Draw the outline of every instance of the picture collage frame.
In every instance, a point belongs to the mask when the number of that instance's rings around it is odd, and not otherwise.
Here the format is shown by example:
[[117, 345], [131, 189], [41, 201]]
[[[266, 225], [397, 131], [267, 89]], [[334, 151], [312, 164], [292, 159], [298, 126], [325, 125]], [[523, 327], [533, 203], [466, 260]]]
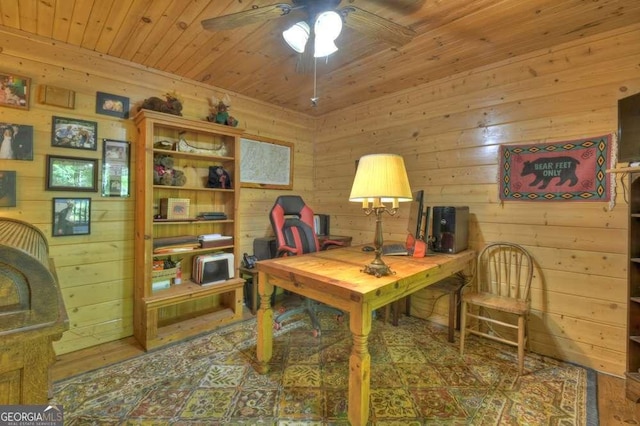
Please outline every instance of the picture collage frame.
[[109, 197], [130, 197], [130, 143], [127, 141], [123, 141], [107, 139], [103, 139], [103, 153], [102, 196]]

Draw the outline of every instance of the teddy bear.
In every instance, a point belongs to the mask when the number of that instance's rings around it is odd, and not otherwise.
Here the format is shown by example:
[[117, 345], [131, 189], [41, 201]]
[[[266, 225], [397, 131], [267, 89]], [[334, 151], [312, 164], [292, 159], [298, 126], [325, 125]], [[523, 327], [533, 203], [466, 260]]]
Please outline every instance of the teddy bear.
[[154, 160], [153, 181], [155, 185], [178, 186], [183, 186], [186, 182], [186, 177], [182, 171], [174, 169], [174, 161], [173, 157], [166, 155], [155, 155]]

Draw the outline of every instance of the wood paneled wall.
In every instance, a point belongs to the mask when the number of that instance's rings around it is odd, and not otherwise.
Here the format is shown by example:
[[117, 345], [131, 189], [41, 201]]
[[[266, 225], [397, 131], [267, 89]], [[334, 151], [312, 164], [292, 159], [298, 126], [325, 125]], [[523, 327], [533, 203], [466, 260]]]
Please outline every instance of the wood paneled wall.
[[[0, 107], [0, 121], [34, 126], [34, 161], [0, 160], [0, 170], [15, 170], [17, 174], [17, 208], [0, 208], [0, 216], [17, 218], [34, 224], [51, 236], [52, 197], [92, 197], [91, 235], [49, 238], [50, 250], [55, 263], [70, 321], [70, 329], [55, 346], [56, 353], [62, 354], [132, 335], [132, 307], [134, 208], [133, 185], [131, 198], [104, 198], [98, 193], [45, 191], [45, 155], [52, 154], [99, 159], [102, 167], [102, 138], [109, 138], [137, 143], [134, 122], [95, 113], [96, 91], [130, 97], [133, 112], [137, 111], [134, 105], [151, 96], [162, 97], [164, 93], [174, 91], [184, 99], [183, 116], [197, 119], [207, 117], [210, 96], [222, 97], [226, 91], [172, 76], [74, 47], [33, 38], [3, 27], [0, 31], [0, 70], [32, 78], [31, 108], [27, 111]], [[239, 125], [249, 133], [294, 143], [294, 191], [311, 200], [313, 184], [313, 154], [310, 128], [314, 122], [309, 117], [230, 93], [232, 103], [231, 113], [240, 121]], [[240, 218], [241, 250], [251, 253], [253, 238], [268, 235], [270, 231], [267, 213], [273, 204], [277, 191], [242, 189]], [[98, 122], [98, 151], [79, 150], [51, 147], [51, 116], [71, 117]], [[42, 84], [75, 90], [75, 110], [39, 104], [35, 93]]]
[[[626, 29], [537, 52], [418, 87], [315, 119], [231, 93], [232, 113], [249, 133], [295, 143], [294, 191], [241, 189], [241, 251], [252, 252], [253, 238], [271, 234], [267, 214], [278, 193], [300, 193], [317, 212], [331, 214], [331, 233], [353, 236], [355, 244], [372, 241], [374, 225], [348, 197], [355, 170], [355, 160], [367, 153], [390, 152], [404, 155], [413, 189], [425, 189], [428, 205], [469, 205], [471, 213], [470, 244], [476, 250], [489, 241], [508, 240], [521, 244], [531, 251], [537, 263], [533, 292], [533, 310], [530, 323], [532, 351], [621, 375], [625, 364], [627, 204], [619, 184], [613, 210], [605, 203], [552, 203], [500, 202], [497, 194], [498, 150], [502, 143], [556, 141], [616, 132], [618, 99], [640, 90], [640, 25]], [[18, 207], [0, 209], [0, 215], [28, 220], [51, 235], [51, 197], [75, 196], [80, 193], [52, 192], [44, 190], [45, 154], [59, 154], [102, 158], [101, 145], [96, 153], [50, 147], [50, 128], [52, 115], [75, 117], [99, 122], [98, 137], [136, 141], [132, 122], [95, 114], [95, 91], [103, 91], [129, 97], [133, 103], [174, 90], [185, 99], [184, 116], [195, 118], [207, 116], [209, 97], [223, 95], [225, 91], [72, 47], [30, 37], [2, 27], [0, 34], [2, 70], [31, 77], [34, 90], [44, 84], [76, 90], [76, 108], [69, 110], [38, 104], [32, 92], [30, 111], [0, 108], [0, 122], [34, 125], [35, 159], [31, 162], [0, 160], [0, 170], [16, 170], [18, 179]], [[132, 283], [133, 199], [110, 199], [91, 192], [93, 203], [91, 236], [49, 238], [72, 327], [54, 347], [61, 354], [131, 335]], [[447, 302], [426, 291], [414, 297], [414, 313], [444, 322]], [[397, 217], [384, 217], [384, 238], [403, 240], [406, 234], [407, 211]]]
[[[316, 203], [332, 214], [331, 223], [333, 233], [353, 236], [355, 244], [373, 240], [374, 220], [365, 217], [357, 203], [348, 203], [348, 196], [355, 171], [353, 162], [363, 155], [380, 151], [404, 155], [412, 189], [424, 189], [427, 205], [470, 206], [470, 246], [478, 251], [487, 242], [506, 240], [524, 245], [535, 258], [536, 268], [532, 294], [531, 336], [530, 347], [532, 351], [620, 375], [625, 371], [627, 215], [628, 208], [619, 179], [613, 210], [604, 202], [499, 202], [497, 181], [499, 145], [520, 142], [552, 142], [617, 132], [617, 99], [640, 92], [640, 25], [537, 52], [444, 79], [324, 116], [319, 120], [315, 148], [316, 182]], [[445, 323], [446, 301], [433, 292], [424, 291], [413, 298], [413, 313]], [[384, 217], [384, 239], [405, 240], [407, 215], [406, 209], [397, 217]]]

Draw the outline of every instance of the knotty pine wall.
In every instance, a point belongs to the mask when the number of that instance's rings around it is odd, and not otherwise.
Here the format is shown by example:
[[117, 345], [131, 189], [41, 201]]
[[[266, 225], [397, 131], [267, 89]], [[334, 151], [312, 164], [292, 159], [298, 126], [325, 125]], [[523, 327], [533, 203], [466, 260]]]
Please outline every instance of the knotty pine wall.
[[[562, 140], [615, 132], [617, 124], [616, 100], [640, 90], [640, 26], [631, 26], [624, 30], [543, 51], [458, 75], [315, 119], [231, 93], [233, 113], [247, 132], [295, 143], [294, 191], [241, 189], [241, 250], [250, 252], [253, 238], [270, 234], [267, 213], [278, 193], [298, 193], [318, 212], [331, 214], [332, 233], [353, 236], [355, 244], [372, 241], [374, 222], [363, 215], [357, 204], [347, 202], [354, 173], [354, 162], [362, 155], [375, 152], [392, 152], [404, 155], [413, 189], [425, 189], [428, 205], [468, 205], [471, 211], [470, 244], [477, 250], [489, 241], [508, 240], [520, 243], [531, 251], [538, 265], [534, 282], [531, 350], [621, 376], [625, 363], [627, 206], [620, 184], [612, 211], [606, 203], [499, 203], [497, 191], [498, 147], [504, 143]], [[99, 122], [98, 137], [135, 141], [133, 122], [94, 114], [96, 90], [130, 97], [132, 104], [174, 89], [185, 98], [185, 117], [198, 118], [207, 115], [207, 98], [212, 95], [222, 96], [224, 91], [61, 44], [34, 38], [0, 27], [2, 70], [32, 77], [32, 88], [45, 84], [76, 90], [76, 109], [70, 110], [38, 104], [33, 94], [29, 112], [0, 107], [0, 121], [35, 126], [35, 157], [33, 162], [0, 160], [0, 170], [18, 171], [18, 207], [0, 209], [0, 215], [27, 220], [51, 235], [51, 197], [82, 196], [86, 194], [44, 191], [45, 155], [49, 153], [102, 158], [101, 144], [97, 152], [52, 148], [50, 142], [51, 115], [70, 116]], [[111, 199], [92, 192], [92, 235], [49, 239], [72, 326], [55, 348], [61, 354], [131, 335], [133, 216], [133, 199]], [[426, 291], [414, 297], [414, 313], [443, 322], [446, 315], [446, 301]], [[405, 238], [406, 210], [397, 217], [384, 217], [385, 239]]]
[[[365, 217], [357, 203], [349, 203], [348, 198], [355, 171], [353, 162], [363, 155], [380, 151], [404, 155], [412, 190], [424, 189], [427, 205], [465, 205], [470, 207], [470, 246], [479, 251], [488, 242], [504, 240], [521, 244], [533, 254], [537, 266], [532, 287], [531, 351], [622, 376], [625, 369], [627, 297], [626, 270], [628, 205], [619, 181], [613, 209], [605, 202], [500, 202], [497, 182], [500, 144], [562, 141], [617, 132], [617, 99], [640, 92], [640, 25], [622, 30], [537, 52], [426, 84], [419, 87], [326, 115], [319, 120], [315, 147], [316, 185], [316, 203], [332, 214], [332, 233], [352, 235], [356, 244], [373, 240], [374, 220]], [[445, 323], [448, 300], [426, 290], [413, 297], [413, 313]], [[405, 240], [407, 213], [405, 209], [398, 217], [384, 216], [384, 238]]]
[[[33, 90], [30, 109], [26, 111], [0, 107], [0, 121], [34, 126], [34, 161], [0, 160], [0, 170], [15, 170], [17, 174], [17, 208], [0, 208], [0, 216], [30, 221], [50, 237], [52, 225], [52, 197], [92, 197], [91, 235], [49, 238], [50, 256], [54, 259], [71, 327], [55, 345], [55, 353], [62, 354], [132, 335], [133, 275], [134, 198], [103, 198], [100, 193], [45, 191], [45, 159], [47, 154], [93, 158], [99, 159], [102, 167], [102, 139], [107, 138], [137, 142], [133, 120], [123, 120], [95, 113], [96, 92], [100, 91], [128, 97], [133, 105], [150, 96], [160, 96], [174, 89], [184, 100], [183, 117], [204, 119], [208, 113], [208, 99], [213, 95], [221, 98], [225, 91], [124, 62], [73, 47], [25, 36], [13, 30], [0, 27], [0, 70], [30, 77]], [[294, 143], [294, 191], [311, 200], [313, 185], [313, 154], [310, 128], [314, 122], [309, 117], [230, 93], [232, 103], [231, 113], [240, 120], [239, 126], [251, 134]], [[270, 231], [267, 213], [279, 191], [248, 189], [241, 189], [240, 232], [241, 251], [252, 252], [252, 238], [268, 235]], [[73, 117], [98, 122], [98, 151], [93, 151], [51, 147], [51, 116]], [[49, 85], [74, 90], [76, 94], [74, 110], [38, 104], [35, 93], [40, 85]]]

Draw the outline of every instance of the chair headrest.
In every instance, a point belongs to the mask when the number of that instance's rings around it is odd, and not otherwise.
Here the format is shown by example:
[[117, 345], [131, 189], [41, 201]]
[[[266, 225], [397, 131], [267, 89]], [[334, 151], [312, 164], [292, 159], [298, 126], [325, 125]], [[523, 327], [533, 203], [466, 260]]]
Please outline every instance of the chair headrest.
[[302, 211], [305, 209], [306, 205], [303, 200], [300, 196], [290, 195], [292, 196], [280, 196], [277, 198], [274, 206], [277, 205], [281, 207], [284, 215], [293, 215], [300, 216]]

